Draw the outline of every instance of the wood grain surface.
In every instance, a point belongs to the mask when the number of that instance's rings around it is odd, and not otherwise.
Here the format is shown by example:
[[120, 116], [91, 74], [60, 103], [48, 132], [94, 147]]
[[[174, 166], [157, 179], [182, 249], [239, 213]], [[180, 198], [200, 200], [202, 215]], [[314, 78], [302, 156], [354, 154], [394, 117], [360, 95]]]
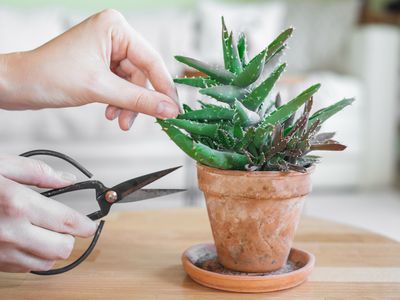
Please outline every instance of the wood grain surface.
[[[65, 274], [48, 277], [42, 277], [30, 274], [14, 274], [0, 273], [0, 300], [35, 299], [85, 299], [105, 299], [109, 300], [128, 299], [319, 299], [400, 299], [400, 244], [381, 236], [356, 228], [311, 218], [303, 217], [295, 242], [295, 247], [309, 251], [316, 255], [316, 266], [308, 281], [299, 287], [284, 291], [265, 294], [239, 294], [219, 291], [200, 286], [187, 277], [181, 266], [180, 257], [183, 251], [191, 245], [212, 240], [211, 233], [205, 209], [179, 209], [181, 210], [146, 211], [111, 214], [107, 219], [102, 236], [92, 256], [78, 268]], [[71, 259], [79, 255], [89, 241], [79, 239]]]

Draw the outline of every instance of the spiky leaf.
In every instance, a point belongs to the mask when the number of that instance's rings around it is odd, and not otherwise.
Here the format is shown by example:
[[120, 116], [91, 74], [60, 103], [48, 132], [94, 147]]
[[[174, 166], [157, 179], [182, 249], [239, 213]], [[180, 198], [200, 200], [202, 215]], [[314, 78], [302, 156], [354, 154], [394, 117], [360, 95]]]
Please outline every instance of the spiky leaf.
[[247, 108], [253, 111], [256, 111], [266, 98], [278, 79], [284, 70], [286, 66], [285, 62], [284, 64], [282, 64], [273, 71], [270, 76], [251, 92], [242, 102]]
[[281, 51], [287, 39], [291, 36], [293, 32], [293, 28], [289, 28], [284, 31], [273, 41], [268, 45], [267, 50], [266, 56], [265, 60], [268, 61], [276, 54]]
[[182, 84], [194, 87], [202, 88], [206, 88], [218, 85], [218, 82], [209, 78], [205, 77], [188, 77], [184, 78], [175, 78], [174, 81], [175, 83]]
[[234, 110], [222, 107], [209, 107], [198, 110], [196, 110], [182, 114], [181, 113], [177, 118], [182, 119], [200, 121], [228, 120], [232, 119], [234, 114]]
[[312, 95], [316, 93], [320, 87], [320, 84], [315, 84], [309, 88], [304, 91], [296, 97], [287, 103], [283, 105], [269, 115], [264, 119], [262, 123], [266, 125], [267, 124], [275, 124], [280, 122], [284, 122], [287, 119], [308, 100], [312, 97]]
[[241, 33], [240, 33], [237, 45], [238, 54], [243, 67], [245, 67], [247, 63], [247, 43], [245, 34], [243, 32]]
[[250, 126], [256, 124], [260, 122], [260, 118], [258, 114], [248, 109], [240, 102], [236, 100], [234, 103], [235, 107], [235, 116], [239, 121], [240, 119], [240, 124], [244, 127]]
[[241, 72], [242, 68], [242, 64], [241, 63], [236, 45], [234, 44], [232, 31], [229, 35], [226, 27], [225, 22], [223, 17], [221, 17], [222, 23], [222, 41], [224, 61], [225, 68], [233, 73], [237, 74]]
[[166, 119], [165, 123], [173, 125], [179, 128], [183, 129], [189, 133], [192, 133], [198, 135], [207, 136], [211, 138], [217, 137], [216, 136], [217, 132], [219, 128], [220, 127], [216, 124], [198, 123], [198, 122], [182, 119]]
[[161, 125], [163, 129], [174, 142], [188, 155], [199, 162], [206, 165], [217, 168], [222, 169], [233, 169], [242, 170], [248, 162], [246, 156], [237, 153], [231, 152], [218, 151], [211, 148], [202, 144], [194, 142], [193, 140], [184, 134], [178, 129], [162, 120], [157, 119], [157, 122]]
[[191, 67], [196, 69], [201, 72], [211, 77], [211, 79], [215, 80], [221, 83], [226, 84], [230, 83], [235, 78], [234, 74], [222, 68], [217, 66], [213, 66], [195, 59], [183, 56], [175, 56], [175, 59]]
[[218, 86], [204, 89], [200, 89], [199, 92], [202, 94], [207, 95], [219, 101], [231, 104], [236, 100], [240, 100], [244, 98], [249, 92], [247, 89], [234, 86], [230, 85], [220, 85], [222, 86]]
[[345, 108], [346, 106], [350, 105], [354, 102], [354, 98], [346, 98], [342, 100], [341, 100], [330, 106], [322, 109], [314, 113], [310, 118], [310, 124], [314, 123], [317, 119], [320, 120], [320, 124], [321, 124], [338, 112]]
[[262, 72], [264, 67], [264, 60], [266, 51], [265, 50], [261, 52], [250, 61], [243, 70], [243, 71], [236, 76], [232, 82], [232, 84], [237, 86], [244, 87], [248, 86], [257, 80]]

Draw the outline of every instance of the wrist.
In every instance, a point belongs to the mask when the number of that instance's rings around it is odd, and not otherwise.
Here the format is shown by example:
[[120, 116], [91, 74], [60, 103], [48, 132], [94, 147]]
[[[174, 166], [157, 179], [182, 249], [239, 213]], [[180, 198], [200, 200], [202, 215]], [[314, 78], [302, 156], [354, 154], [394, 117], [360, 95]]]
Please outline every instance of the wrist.
[[0, 108], [14, 110], [28, 108], [26, 107], [30, 100], [32, 85], [30, 85], [28, 79], [29, 75], [28, 66], [29, 61], [28, 52], [14, 52], [16, 53], [0, 54]]

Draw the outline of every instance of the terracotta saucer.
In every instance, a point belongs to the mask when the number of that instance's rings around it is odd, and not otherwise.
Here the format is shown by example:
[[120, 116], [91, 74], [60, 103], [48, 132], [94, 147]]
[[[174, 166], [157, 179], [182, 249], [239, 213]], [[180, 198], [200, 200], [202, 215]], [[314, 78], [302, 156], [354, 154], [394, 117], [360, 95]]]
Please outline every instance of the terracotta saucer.
[[305, 251], [293, 248], [291, 250], [287, 264], [282, 268], [276, 271], [267, 273], [244, 273], [225, 269], [222, 265], [218, 263], [216, 251], [214, 244], [197, 244], [187, 249], [182, 256], [182, 263], [185, 271], [194, 281], [202, 285], [220, 290], [251, 293], [268, 292], [276, 291], [290, 288], [298, 285], [304, 282], [313, 269], [315, 261], [314, 255]]

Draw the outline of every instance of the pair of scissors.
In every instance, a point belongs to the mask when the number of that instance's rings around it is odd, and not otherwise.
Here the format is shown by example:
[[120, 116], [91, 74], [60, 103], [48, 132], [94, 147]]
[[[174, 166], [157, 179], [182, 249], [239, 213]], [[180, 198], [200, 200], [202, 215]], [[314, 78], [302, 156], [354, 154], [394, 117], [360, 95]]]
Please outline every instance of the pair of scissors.
[[[180, 168], [180, 166], [148, 174], [125, 181], [110, 188], [106, 187], [103, 183], [97, 180], [89, 180], [80, 182], [61, 188], [49, 190], [41, 193], [43, 196], [50, 197], [74, 191], [94, 189], [96, 193], [96, 200], [100, 209], [87, 215], [92, 220], [97, 220], [106, 216], [109, 212], [113, 204], [120, 203], [134, 202], [164, 196], [186, 190], [180, 189], [143, 189], [143, 187]], [[54, 275], [66, 272], [76, 267], [86, 259], [94, 249], [102, 231], [105, 221], [101, 220], [89, 246], [81, 256], [73, 262], [66, 266], [48, 271], [32, 271], [31, 273], [38, 275]], [[90, 172], [75, 160], [68, 156], [59, 152], [48, 150], [33, 150], [22, 154], [19, 156], [28, 157], [38, 155], [43, 155], [57, 157], [69, 163], [80, 171], [89, 178], [93, 176]]]

